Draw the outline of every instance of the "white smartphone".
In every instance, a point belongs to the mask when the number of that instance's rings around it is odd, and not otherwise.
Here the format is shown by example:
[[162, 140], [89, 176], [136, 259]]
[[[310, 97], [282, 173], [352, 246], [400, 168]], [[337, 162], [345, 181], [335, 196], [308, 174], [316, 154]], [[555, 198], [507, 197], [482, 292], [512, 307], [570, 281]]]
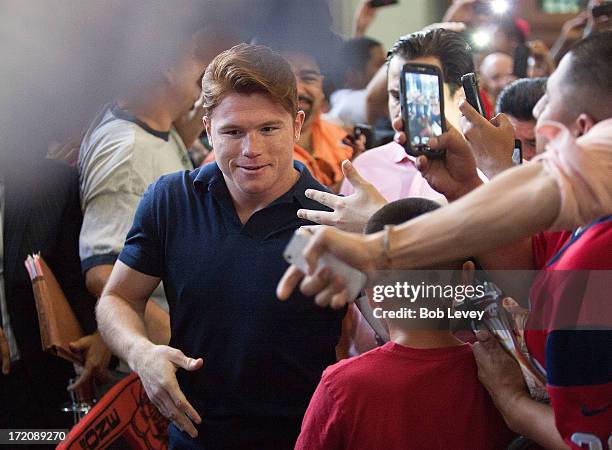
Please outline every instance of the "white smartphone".
[[[326, 253], [320, 258], [317, 269], [325, 267], [329, 267], [334, 276], [340, 276], [346, 281], [348, 298], [351, 303], [356, 299], [365, 286], [367, 281], [366, 275], [362, 272], [341, 261], [332, 254]], [[307, 265], [302, 253], [304, 248], [312, 237], [311, 233], [305, 229], [301, 228], [295, 232], [293, 237], [285, 249], [283, 255], [284, 259], [289, 263], [294, 265], [303, 272], [307, 273]]]

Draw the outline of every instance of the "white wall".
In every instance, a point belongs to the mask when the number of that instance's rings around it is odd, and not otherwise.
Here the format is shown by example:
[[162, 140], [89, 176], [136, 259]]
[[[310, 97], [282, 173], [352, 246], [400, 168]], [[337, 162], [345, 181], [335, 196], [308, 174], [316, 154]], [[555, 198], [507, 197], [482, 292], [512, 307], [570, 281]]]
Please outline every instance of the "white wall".
[[[384, 47], [388, 49], [402, 35], [418, 30], [427, 25], [439, 20], [438, 2], [431, 0], [399, 0], [399, 4], [380, 8], [374, 21], [366, 34], [371, 37], [382, 42]], [[334, 18], [336, 31], [344, 36], [349, 37], [354, 13], [361, 0], [329, 0], [330, 9]]]

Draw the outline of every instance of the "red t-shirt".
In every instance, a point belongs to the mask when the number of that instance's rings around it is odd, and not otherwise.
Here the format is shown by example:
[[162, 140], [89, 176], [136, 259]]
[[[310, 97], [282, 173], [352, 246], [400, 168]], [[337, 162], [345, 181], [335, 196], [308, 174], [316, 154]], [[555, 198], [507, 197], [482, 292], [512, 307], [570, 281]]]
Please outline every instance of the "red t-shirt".
[[530, 353], [547, 371], [548, 388], [557, 428], [568, 445], [575, 449], [592, 448], [612, 450], [612, 298], [609, 291], [612, 286], [612, 217], [607, 217], [594, 222], [575, 233], [563, 232], [543, 233], [533, 238], [534, 260], [537, 268], [542, 270], [530, 293], [532, 317], [525, 333], [526, 342]]
[[476, 363], [469, 344], [437, 349], [414, 349], [391, 342], [352, 359], [344, 360], [326, 369], [309, 405], [302, 424], [302, 428], [295, 450], [338, 449], [362, 450], [450, 449], [460, 450], [505, 449], [512, 436], [485, 389], [478, 380]]

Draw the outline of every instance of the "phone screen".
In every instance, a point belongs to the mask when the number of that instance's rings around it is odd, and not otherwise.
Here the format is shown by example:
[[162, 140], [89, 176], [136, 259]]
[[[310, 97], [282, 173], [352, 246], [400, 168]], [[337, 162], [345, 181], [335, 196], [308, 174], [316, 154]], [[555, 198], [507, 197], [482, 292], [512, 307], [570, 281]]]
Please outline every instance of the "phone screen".
[[442, 120], [442, 103], [440, 97], [439, 84], [439, 80], [437, 75], [425, 73], [404, 72], [406, 90], [405, 95], [406, 114], [408, 121], [408, 125], [411, 147], [427, 146], [431, 136], [438, 136], [443, 133]]

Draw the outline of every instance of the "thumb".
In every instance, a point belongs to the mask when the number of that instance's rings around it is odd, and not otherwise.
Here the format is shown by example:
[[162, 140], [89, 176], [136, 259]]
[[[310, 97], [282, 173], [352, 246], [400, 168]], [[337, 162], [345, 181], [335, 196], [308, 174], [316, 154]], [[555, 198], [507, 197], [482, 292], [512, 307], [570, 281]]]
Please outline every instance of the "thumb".
[[512, 128], [512, 124], [506, 115], [502, 113], [499, 113], [490, 120], [490, 123], [494, 125], [499, 128], [505, 129]]
[[423, 155], [420, 156], [416, 158], [415, 164], [418, 171], [423, 175], [427, 173], [430, 166], [429, 161], [427, 157]]
[[469, 103], [465, 98], [459, 103], [459, 108], [461, 112], [468, 121], [473, 125], [479, 127], [485, 126], [488, 121], [475, 110]]
[[81, 352], [86, 350], [89, 346], [89, 341], [88, 336], [84, 336], [76, 341], [69, 343], [69, 347], [71, 351], [77, 352]]
[[344, 160], [342, 163], [342, 171], [346, 179], [350, 182], [352, 186], [356, 188], [358, 187], [362, 187], [368, 183], [359, 173], [352, 163], [348, 160]]
[[201, 368], [203, 364], [203, 359], [201, 358], [195, 359], [185, 356], [182, 352], [178, 351], [178, 353], [175, 357], [171, 359], [173, 363], [182, 368], [188, 371], [193, 371], [197, 370]]
[[479, 343], [481, 344], [483, 349], [490, 351], [495, 350], [498, 345], [497, 341], [492, 334], [488, 331], [480, 329], [475, 333]]

